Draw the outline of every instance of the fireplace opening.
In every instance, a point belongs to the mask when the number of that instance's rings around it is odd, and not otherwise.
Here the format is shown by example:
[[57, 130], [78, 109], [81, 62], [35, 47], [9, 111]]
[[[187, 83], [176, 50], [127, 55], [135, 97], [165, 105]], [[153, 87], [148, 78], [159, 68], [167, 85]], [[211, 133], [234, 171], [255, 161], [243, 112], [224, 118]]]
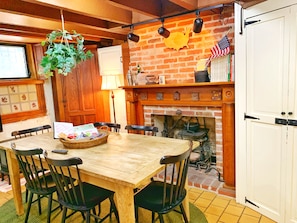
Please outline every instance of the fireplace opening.
[[216, 138], [216, 127], [215, 118], [211, 117], [195, 117], [191, 116], [171, 115], [153, 115], [153, 120], [154, 126], [158, 127], [159, 131], [158, 136], [174, 138], [197, 141], [199, 142], [199, 146], [193, 149], [190, 159], [190, 166], [194, 167], [198, 170], [205, 170], [206, 173], [211, 171], [213, 169], [217, 171], [219, 181], [221, 181], [220, 177], [220, 172], [217, 168]]

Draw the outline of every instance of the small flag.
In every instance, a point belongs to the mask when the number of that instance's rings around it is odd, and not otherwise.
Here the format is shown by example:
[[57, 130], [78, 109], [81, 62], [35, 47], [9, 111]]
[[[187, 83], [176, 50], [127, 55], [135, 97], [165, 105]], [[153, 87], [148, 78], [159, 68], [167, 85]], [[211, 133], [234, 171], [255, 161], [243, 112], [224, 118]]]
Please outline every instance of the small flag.
[[206, 67], [207, 67], [212, 59], [219, 57], [224, 56], [230, 53], [230, 43], [227, 37], [228, 36], [224, 36], [211, 50], [211, 55], [208, 59], [206, 63]]

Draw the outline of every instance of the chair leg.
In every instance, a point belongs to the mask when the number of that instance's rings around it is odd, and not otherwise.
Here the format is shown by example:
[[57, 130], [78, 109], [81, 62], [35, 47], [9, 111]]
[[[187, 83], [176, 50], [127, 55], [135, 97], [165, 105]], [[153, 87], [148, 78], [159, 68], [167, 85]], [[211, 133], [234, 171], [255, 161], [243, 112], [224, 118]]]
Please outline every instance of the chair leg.
[[95, 207], [92, 209], [94, 215], [95, 221], [95, 223], [98, 223], [97, 215], [99, 218], [99, 213], [98, 215]]
[[90, 210], [86, 212], [86, 223], [90, 223]]
[[158, 214], [160, 222], [160, 223], [164, 223], [163, 215], [162, 214]]
[[40, 216], [42, 211], [41, 206], [41, 196], [39, 195], [37, 195], [37, 197], [38, 201], [37, 199], [38, 205], [39, 214]]
[[26, 214], [24, 222], [27, 223], [28, 221], [28, 219], [32, 203], [33, 197], [33, 193], [31, 192], [29, 192], [29, 201], [28, 201]]
[[139, 223], [138, 214], [138, 208], [139, 207], [135, 206], [135, 222], [138, 223]]
[[110, 212], [110, 218], [112, 217], [112, 213], [113, 211], [115, 215], [118, 223], [120, 222], [119, 220], [119, 216], [118, 211], [113, 198], [113, 194], [111, 197], [109, 197], [111, 207]]
[[184, 222], [187, 223], [189, 222], [185, 211], [182, 203], [181, 202], [180, 207], [184, 220]]
[[50, 194], [48, 198], [48, 212], [47, 219], [47, 223], [50, 223], [51, 217], [52, 202], [52, 194]]
[[67, 208], [65, 207], [63, 207], [62, 220], [62, 221], [60, 222], [65, 223], [67, 211]]
[[25, 201], [27, 204], [28, 200], [28, 189], [26, 189]]

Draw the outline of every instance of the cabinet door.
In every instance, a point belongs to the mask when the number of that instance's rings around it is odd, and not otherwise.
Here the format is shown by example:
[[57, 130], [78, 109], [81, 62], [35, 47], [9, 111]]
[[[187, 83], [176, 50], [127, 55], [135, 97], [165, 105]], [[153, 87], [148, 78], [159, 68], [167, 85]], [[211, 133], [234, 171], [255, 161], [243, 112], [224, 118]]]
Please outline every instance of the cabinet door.
[[123, 74], [122, 54], [122, 49], [121, 45], [116, 45], [118, 46], [113, 46], [109, 47], [101, 48], [98, 49], [98, 57], [99, 61], [100, 75], [118, 75]]
[[285, 190], [287, 152], [287, 125], [283, 125], [275, 124], [276, 118], [287, 120], [288, 91], [288, 60], [290, 51], [289, 48], [289, 9], [282, 9], [269, 13], [248, 19], [248, 21], [259, 21], [246, 27], [247, 53], [247, 114], [257, 119], [246, 119], [247, 125], [247, 188], [246, 199], [248, 200], [247, 205], [278, 222], [284, 222], [285, 204]]

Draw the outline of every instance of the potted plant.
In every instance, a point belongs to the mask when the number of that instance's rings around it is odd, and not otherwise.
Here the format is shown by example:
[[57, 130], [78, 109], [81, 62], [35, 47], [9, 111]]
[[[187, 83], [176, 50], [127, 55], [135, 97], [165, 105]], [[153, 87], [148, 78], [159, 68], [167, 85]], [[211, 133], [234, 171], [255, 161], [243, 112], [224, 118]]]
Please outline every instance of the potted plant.
[[89, 51], [85, 52], [84, 39], [82, 35], [77, 33], [74, 31], [71, 33], [64, 29], [60, 30], [53, 31], [49, 34], [47, 36], [46, 40], [42, 41], [41, 46], [47, 46], [47, 49], [40, 63], [41, 69], [43, 69], [39, 72], [43, 74], [47, 77], [53, 76], [53, 72], [57, 70], [57, 73], [65, 76], [79, 63], [88, 59], [94, 55]]

